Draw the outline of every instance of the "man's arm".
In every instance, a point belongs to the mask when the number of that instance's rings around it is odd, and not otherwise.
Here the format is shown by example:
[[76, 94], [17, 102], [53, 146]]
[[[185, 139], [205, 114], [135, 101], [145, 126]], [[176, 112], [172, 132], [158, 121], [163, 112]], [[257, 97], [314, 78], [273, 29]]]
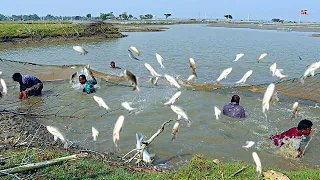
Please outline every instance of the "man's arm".
[[97, 82], [94, 76], [93, 77], [93, 73], [90, 71], [89, 70], [90, 77], [91, 75], [93, 82], [92, 80], [92, 84], [97, 84]]

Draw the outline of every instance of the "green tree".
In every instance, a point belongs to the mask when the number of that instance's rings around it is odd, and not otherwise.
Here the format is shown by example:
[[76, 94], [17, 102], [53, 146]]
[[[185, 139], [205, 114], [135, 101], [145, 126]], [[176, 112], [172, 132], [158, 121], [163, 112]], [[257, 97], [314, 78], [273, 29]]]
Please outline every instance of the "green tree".
[[123, 13], [119, 15], [120, 19], [123, 18], [121, 19], [128, 20], [128, 16], [127, 12], [123, 12]]
[[92, 15], [90, 13], [85, 16], [89, 19], [91, 19]]
[[5, 21], [6, 20], [6, 16], [2, 14], [0, 14], [0, 21]]
[[101, 13], [100, 14], [100, 19], [102, 20], [106, 20], [107, 18], [107, 14]]
[[166, 18], [166, 19], [172, 15], [173, 14], [167, 14], [169, 13], [165, 14], [164, 14]]
[[228, 14], [223, 16], [228, 19], [232, 19], [233, 18], [232, 15]]
[[145, 17], [145, 19], [152, 19], [153, 17], [153, 15], [151, 14], [146, 14]]
[[143, 15], [141, 15], [139, 16], [141, 20], [145, 19], [145, 16]]
[[133, 19], [133, 16], [130, 14], [129, 13], [128, 19]]

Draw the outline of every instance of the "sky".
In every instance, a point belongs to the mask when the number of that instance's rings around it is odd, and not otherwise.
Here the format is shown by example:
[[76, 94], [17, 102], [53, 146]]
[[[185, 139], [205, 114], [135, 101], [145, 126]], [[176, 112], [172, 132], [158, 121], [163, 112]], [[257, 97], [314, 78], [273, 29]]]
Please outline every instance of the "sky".
[[171, 13], [173, 18], [178, 18], [223, 19], [223, 14], [231, 14], [235, 20], [247, 20], [249, 15], [250, 20], [270, 20], [274, 18], [284, 19], [286, 21], [299, 21], [300, 15], [300, 10], [305, 9], [309, 10], [310, 14], [301, 16], [301, 21], [308, 22], [320, 22], [320, 0], [153, 0], [115, 0], [111, 1], [107, 0], [52, 0], [0, 0], [0, 14], [8, 15], [37, 14], [40, 16], [44, 16], [48, 14], [67, 16], [77, 16], [75, 15], [85, 16], [90, 13], [94, 16], [99, 16], [100, 13], [114, 12], [116, 16], [124, 12], [127, 12], [135, 17], [138, 17], [142, 14], [152, 14], [158, 18], [164, 18], [164, 13]]

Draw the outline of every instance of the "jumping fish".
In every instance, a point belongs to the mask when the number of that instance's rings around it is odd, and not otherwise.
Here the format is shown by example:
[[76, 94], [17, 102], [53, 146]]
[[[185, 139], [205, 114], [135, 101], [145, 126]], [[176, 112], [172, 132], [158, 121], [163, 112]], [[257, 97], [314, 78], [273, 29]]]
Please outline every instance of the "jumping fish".
[[193, 58], [189, 58], [189, 61], [190, 67], [192, 70], [194, 75], [197, 76], [196, 71], [195, 73], [196, 66], [195, 62]]
[[272, 76], [275, 76], [276, 67], [277, 65], [275, 61], [270, 67], [270, 71], [272, 72]]
[[156, 58], [161, 67], [161, 68], [165, 69], [165, 67], [163, 65], [163, 59], [161, 55], [157, 53], [156, 54]]
[[131, 111], [136, 109], [137, 108], [132, 108], [129, 104], [128, 102], [124, 102], [120, 104], [122, 105], [120, 106], [123, 106], [126, 110]]
[[163, 75], [158, 74], [153, 68], [150, 64], [146, 63], [144, 64], [147, 69], [151, 74], [151, 75], [156, 77], [160, 77]]
[[99, 107], [103, 107], [104, 108], [108, 111], [110, 109], [106, 104], [102, 98], [94, 95], [93, 97], [96, 102], [98, 103]]
[[193, 74], [188, 77], [187, 82], [188, 82], [195, 78], [196, 76], [197, 75]]
[[253, 70], [249, 70], [242, 78], [243, 79], [241, 79], [234, 84], [236, 84], [245, 83], [248, 78], [250, 77], [253, 72]]
[[3, 94], [6, 95], [7, 95], [7, 86], [4, 80], [5, 79], [0, 79], [0, 82], [3, 90]]
[[136, 47], [132, 46], [128, 47], [133, 51], [139, 56], [140, 56], [140, 52]]
[[86, 55], [88, 53], [83, 47], [79, 46], [73, 46], [73, 49], [78, 52], [80, 52], [80, 55], [83, 55], [81, 54]]
[[98, 140], [97, 139], [97, 137], [99, 133], [97, 129], [93, 127], [92, 128], [92, 136], [94, 141]]
[[262, 171], [262, 167], [260, 159], [256, 152], [253, 152], [252, 154], [254, 162], [255, 162], [256, 166], [256, 170], [258, 174], [258, 178], [260, 176]]
[[54, 136], [54, 141], [57, 141], [58, 137], [62, 142], [63, 144], [64, 142], [64, 148], [68, 148], [66, 147], [68, 146], [64, 137], [57, 128], [50, 126], [46, 126], [47, 130]]
[[292, 110], [292, 115], [291, 120], [296, 117], [297, 111], [298, 111], [298, 107], [299, 103], [297, 102], [296, 101], [293, 105]]
[[214, 108], [216, 119], [217, 120], [218, 120], [221, 114], [221, 110], [216, 106]]
[[235, 59], [234, 62], [238, 61], [240, 58], [244, 56], [244, 54], [242, 53], [238, 54], [237, 54]]
[[220, 81], [224, 79], [226, 79], [227, 76], [229, 76], [227, 75], [231, 73], [232, 69], [232, 67], [225, 69], [220, 75], [217, 79], [216, 81], [218, 85]]
[[129, 54], [128, 54], [131, 59], [132, 57], [132, 59], [141, 61], [141, 60], [134, 56], [134, 54], [128, 49]]
[[173, 127], [172, 132], [173, 136], [171, 140], [173, 142], [176, 138], [176, 134], [177, 134], [179, 130], [180, 120], [176, 120], [176, 121]]
[[163, 104], [166, 105], [173, 104], [176, 100], [181, 94], [181, 91], [176, 92], [173, 96], [172, 96], [170, 100]]
[[150, 82], [155, 85], [157, 86], [157, 83], [159, 78], [157, 77], [151, 77], [147, 82], [149, 83]]
[[120, 133], [121, 133], [124, 120], [124, 116], [122, 114], [118, 119], [114, 127], [113, 134], [113, 141], [116, 147], [118, 147], [117, 144], [117, 142], [120, 138]]
[[255, 143], [254, 141], [246, 141], [246, 145], [241, 147], [246, 148], [247, 148], [247, 149], [253, 146]]
[[[136, 138], [137, 142], [136, 144], [136, 148], [138, 152], [141, 152], [141, 146], [143, 138], [144, 137], [136, 133]], [[152, 161], [149, 153], [146, 148], [145, 150], [144, 148], [143, 154], [143, 158], [142, 156], [143, 161], [147, 163], [151, 163]]]
[[133, 92], [135, 90], [140, 91], [139, 86], [138, 88], [138, 83], [137, 79], [135, 75], [129, 71], [125, 70], [124, 73], [127, 79], [127, 80], [131, 81], [133, 86], [134, 86], [133, 88]]
[[288, 75], [284, 75], [281, 73], [281, 69], [276, 69], [274, 73], [274, 75], [280, 79], [282, 79], [288, 77]]
[[275, 86], [272, 82], [268, 87], [264, 94], [264, 95], [262, 103], [262, 110], [266, 117], [267, 117], [266, 112], [267, 111], [269, 110], [270, 102], [273, 95], [274, 94]]
[[264, 53], [260, 55], [258, 59], [257, 57], [257, 61], [258, 63], [267, 56], [267, 53]]
[[179, 89], [181, 89], [181, 87], [176, 80], [176, 79], [169, 75], [165, 74], [165, 78], [169, 81], [170, 85], [172, 85], [178, 88]]
[[300, 77], [300, 80], [302, 84], [304, 84], [304, 80], [310, 73], [313, 77], [315, 72], [320, 66], [320, 61], [316, 62], [315, 62], [308, 66], [308, 67], [303, 76]]
[[301, 61], [303, 59], [299, 56], [298, 56]]
[[173, 112], [175, 112], [178, 116], [178, 120], [180, 120], [182, 118], [186, 120], [188, 124], [189, 127], [191, 124], [191, 119], [190, 121], [187, 115], [184, 110], [181, 110], [183, 109], [177, 106], [172, 105], [170, 106]]

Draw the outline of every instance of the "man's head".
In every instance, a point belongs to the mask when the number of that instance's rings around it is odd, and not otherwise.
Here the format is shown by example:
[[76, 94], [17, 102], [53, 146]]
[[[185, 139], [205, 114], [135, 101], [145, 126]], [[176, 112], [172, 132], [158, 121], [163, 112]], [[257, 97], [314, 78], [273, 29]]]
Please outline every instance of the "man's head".
[[304, 119], [305, 120], [301, 120], [298, 125], [297, 129], [302, 132], [303, 135], [308, 135], [310, 134], [312, 130], [312, 126], [313, 124], [310, 120]]
[[113, 61], [110, 62], [110, 67], [113, 68], [115, 68], [115, 62]]
[[12, 77], [13, 80], [18, 82], [22, 82], [22, 75], [19, 73], [14, 73]]
[[79, 81], [81, 84], [85, 84], [87, 80], [86, 81], [86, 76], [82, 74], [82, 75], [79, 76]]
[[235, 103], [239, 104], [240, 98], [238, 95], [233, 95], [231, 99], [231, 102], [237, 102]]

